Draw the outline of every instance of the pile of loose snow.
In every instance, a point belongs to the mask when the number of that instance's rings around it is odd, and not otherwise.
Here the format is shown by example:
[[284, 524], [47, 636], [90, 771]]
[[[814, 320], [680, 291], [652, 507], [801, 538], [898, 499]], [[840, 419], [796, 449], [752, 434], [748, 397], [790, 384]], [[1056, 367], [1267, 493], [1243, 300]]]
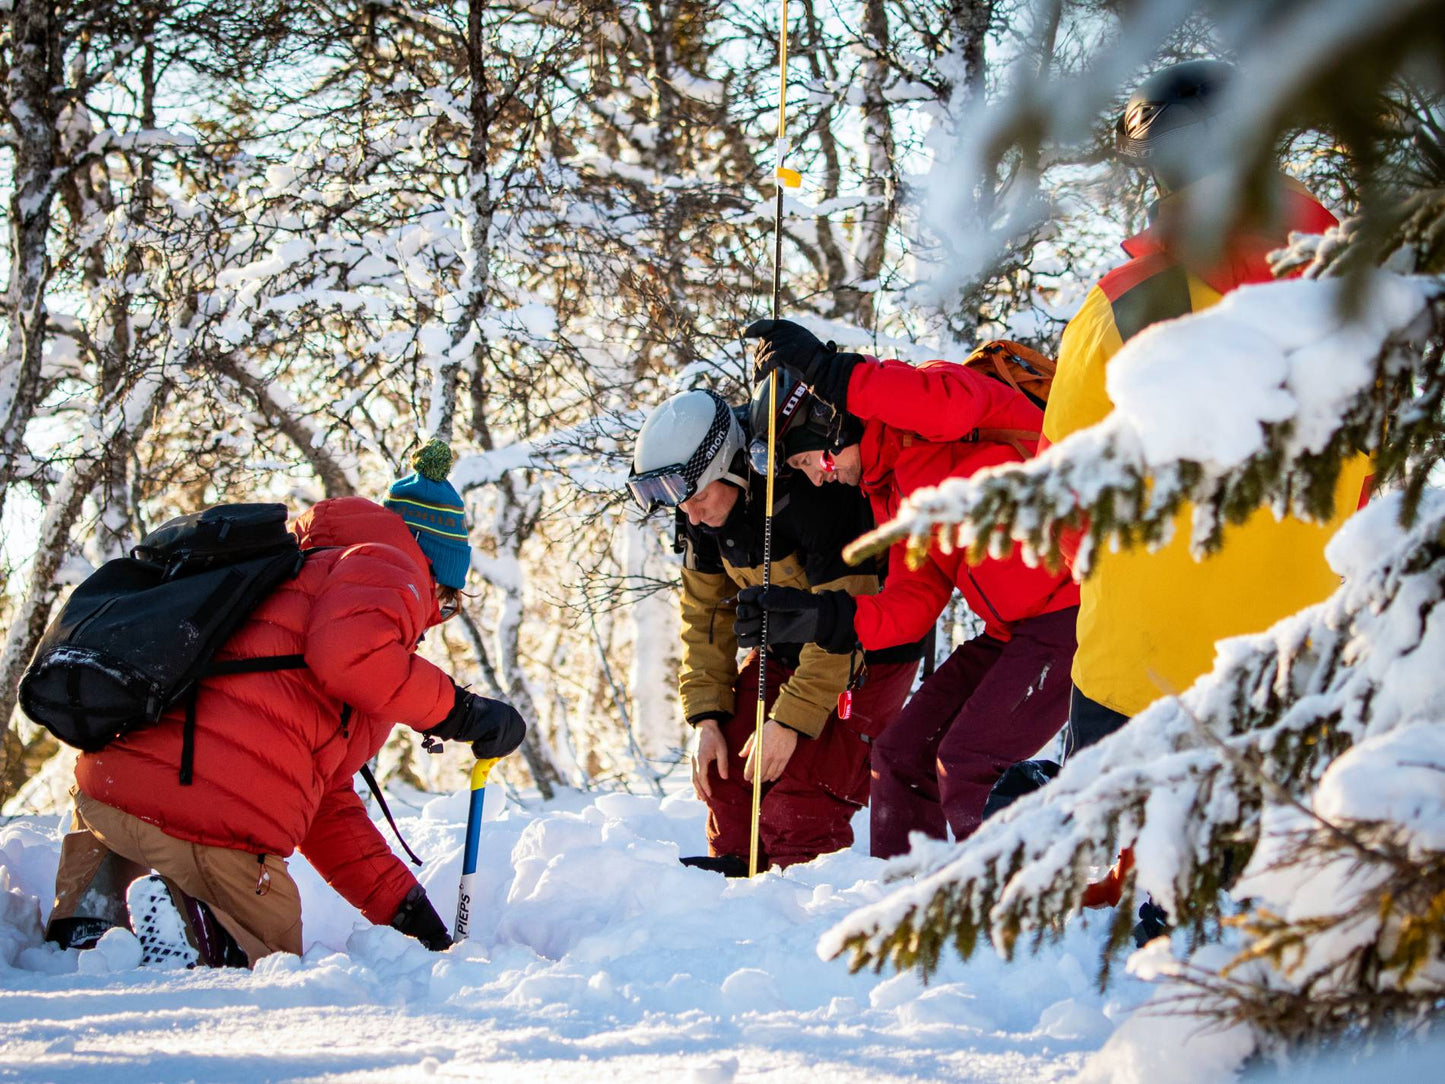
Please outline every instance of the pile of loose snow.
[[[727, 1081], [771, 1074], [791, 1080], [870, 1079], [1048, 1080], [1072, 1074], [1146, 991], [1131, 979], [1101, 999], [1092, 982], [1104, 927], [1075, 924], [1061, 945], [1010, 964], [994, 958], [949, 962], [926, 988], [913, 976], [850, 975], [841, 963], [820, 961], [815, 947], [821, 932], [885, 892], [882, 863], [866, 857], [866, 845], [753, 881], [732, 881], [678, 865], [678, 855], [701, 852], [704, 809], [692, 796], [568, 795], [531, 812], [489, 792], [472, 941], [435, 955], [392, 930], [367, 925], [297, 857], [290, 862], [304, 897], [306, 955], [269, 957], [253, 973], [137, 969], [134, 937], [116, 930], [92, 953], [61, 952], [39, 940], [58, 858], [60, 817], [15, 819], [0, 832], [0, 1080], [54, 1081], [253, 1080], [403, 1080], [435, 1077], [546, 1080], [630, 1079], [660, 1073], [690, 1081]], [[428, 861], [420, 876], [443, 916], [455, 909], [466, 795], [414, 796], [413, 815], [398, 818], [409, 841]]]

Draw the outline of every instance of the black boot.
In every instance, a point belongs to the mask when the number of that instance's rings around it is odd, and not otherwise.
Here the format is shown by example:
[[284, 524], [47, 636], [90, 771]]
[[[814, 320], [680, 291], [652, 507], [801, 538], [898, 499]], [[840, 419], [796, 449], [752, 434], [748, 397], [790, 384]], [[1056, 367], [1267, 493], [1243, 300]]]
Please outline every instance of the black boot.
[[1142, 948], [1154, 938], [1169, 935], [1168, 913], [1147, 897], [1138, 909], [1139, 921], [1132, 929], [1132, 935], [1137, 948]]
[[51, 920], [45, 934], [45, 940], [56, 944], [63, 949], [92, 949], [103, 935], [111, 929], [118, 928], [118, 924], [106, 918], [76, 917]]
[[1043, 787], [1056, 777], [1061, 769], [1060, 764], [1045, 760], [1029, 760], [1016, 763], [1005, 770], [991, 787], [982, 815], [985, 820], [1010, 805], [1019, 798]]
[[[749, 863], [747, 858], [734, 855], [722, 855], [718, 856], [696, 856], [680, 858], [680, 863], [685, 866], [720, 873], [729, 878], [746, 878], [749, 874]], [[760, 856], [759, 869], [767, 868]]]
[[[45, 940], [56, 944], [63, 949], [91, 949], [109, 929], [129, 926], [129, 916], [126, 903], [126, 888], [134, 878], [133, 865], [112, 853], [105, 853], [74, 901], [71, 915], [67, 917], [52, 917], [46, 929]], [[68, 843], [63, 845], [62, 867], [65, 863], [65, 851], [70, 847]]]

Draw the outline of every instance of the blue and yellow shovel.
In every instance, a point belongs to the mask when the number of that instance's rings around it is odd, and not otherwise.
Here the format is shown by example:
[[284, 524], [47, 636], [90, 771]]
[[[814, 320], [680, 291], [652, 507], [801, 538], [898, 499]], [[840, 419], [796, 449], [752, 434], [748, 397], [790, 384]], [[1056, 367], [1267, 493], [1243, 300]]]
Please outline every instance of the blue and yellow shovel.
[[467, 939], [470, 927], [473, 886], [478, 863], [479, 847], [486, 784], [490, 773], [501, 758], [478, 759], [470, 774], [470, 802], [453, 940], [458, 943]]

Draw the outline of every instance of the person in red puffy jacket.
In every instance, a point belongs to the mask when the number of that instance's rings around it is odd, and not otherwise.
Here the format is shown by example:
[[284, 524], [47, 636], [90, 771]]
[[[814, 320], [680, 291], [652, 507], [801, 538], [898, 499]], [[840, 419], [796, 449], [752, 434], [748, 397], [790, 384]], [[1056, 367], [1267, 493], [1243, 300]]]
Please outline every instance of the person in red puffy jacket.
[[[873, 650], [921, 638], [933, 626], [956, 588], [985, 626], [983, 634], [958, 647], [914, 695], [872, 746], [871, 850], [878, 857], [907, 852], [909, 832], [961, 839], [977, 830], [992, 783], [1010, 766], [1033, 755], [1061, 729], [1067, 718], [1078, 589], [1066, 573], [1027, 566], [1020, 553], [970, 564], [960, 550], [945, 553], [935, 545], [919, 568], [909, 568], [902, 542], [889, 555], [887, 579], [880, 594], [855, 598], [836, 591], [804, 595], [786, 588], [748, 589], [738, 599], [736, 628], [741, 645], [756, 645], [766, 610], [770, 642], [815, 642], [831, 651]], [[1043, 413], [1027, 396], [1002, 382], [946, 360], [919, 365], [837, 352], [795, 322], [766, 320], [750, 325], [745, 335], [760, 339], [755, 356], [760, 374], [778, 373], [778, 430], [787, 466], [805, 472], [815, 485], [839, 483], [862, 486], [879, 525], [890, 520], [911, 492], [1034, 453]]]
[[[216, 655], [216, 661], [300, 654], [306, 667], [203, 678], [197, 698], [190, 783], [181, 783], [184, 709], [172, 709], [155, 725], [128, 734], [77, 761], [73, 828], [64, 841], [48, 938], [64, 946], [87, 947], [109, 927], [131, 921], [150, 957], [147, 937], [167, 901], [175, 907], [195, 954], [189, 962], [248, 964], [273, 951], [301, 952], [301, 906], [285, 860], [298, 849], [331, 886], [373, 923], [390, 924], [438, 951], [451, 943], [445, 926], [416, 878], [382, 838], [353, 787], [353, 776], [381, 748], [398, 722], [438, 739], [472, 742], [477, 757], [503, 756], [521, 744], [526, 724], [511, 706], [471, 694], [415, 652], [423, 633], [455, 613], [470, 561], [464, 504], [446, 478], [451, 451], [435, 440], [413, 458], [418, 471], [393, 484], [383, 506], [358, 496], [324, 500], [290, 525], [308, 555], [298, 574], [267, 597]], [[120, 906], [129, 885], [130, 911]]]

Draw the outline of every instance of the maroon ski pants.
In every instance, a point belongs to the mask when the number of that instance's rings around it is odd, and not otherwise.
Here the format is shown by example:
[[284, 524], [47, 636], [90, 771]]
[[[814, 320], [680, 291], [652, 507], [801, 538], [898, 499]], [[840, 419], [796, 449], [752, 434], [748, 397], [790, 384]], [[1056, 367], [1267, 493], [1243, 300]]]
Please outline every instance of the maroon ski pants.
[[[850, 821], [855, 812], [869, 801], [869, 751], [872, 740], [897, 715], [911, 687], [918, 663], [913, 662], [870, 665], [864, 684], [854, 694], [850, 719], [840, 720], [835, 710], [816, 739], [801, 737], [780, 778], [764, 786], [759, 819], [759, 867], [792, 865], [850, 846], [854, 837]], [[741, 750], [754, 731], [758, 682], [757, 652], [750, 654], [735, 684], [734, 715], [720, 726], [728, 746], [728, 779], [722, 780], [714, 767], [710, 769], [707, 833], [710, 855], [749, 856], [752, 785], [744, 780]], [[791, 670], [772, 660], [768, 666], [767, 704], [770, 708]]]
[[900, 715], [879, 737], [872, 750], [871, 853], [878, 858], [907, 853], [912, 830], [944, 840], [948, 827], [960, 841], [977, 830], [991, 786], [1008, 766], [1035, 755], [1067, 722], [1077, 610], [1076, 606], [1016, 623], [1007, 642], [983, 635], [960, 646], [923, 684]]

